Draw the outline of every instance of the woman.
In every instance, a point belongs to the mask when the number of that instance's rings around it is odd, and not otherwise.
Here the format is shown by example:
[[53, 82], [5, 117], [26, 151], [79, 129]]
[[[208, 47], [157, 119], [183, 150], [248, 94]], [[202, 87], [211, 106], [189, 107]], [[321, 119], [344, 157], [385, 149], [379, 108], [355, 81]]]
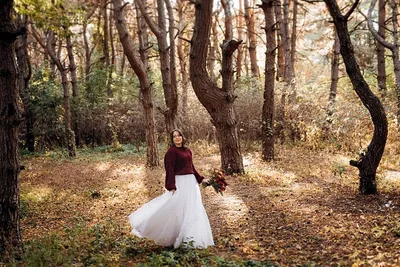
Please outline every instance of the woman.
[[171, 142], [170, 147], [167, 152], [164, 159], [164, 164], [166, 173], [165, 186], [167, 190], [164, 194], [152, 200], [140, 208], [129, 216], [129, 220], [133, 228], [132, 233], [140, 237], [152, 238], [158, 245], [179, 247], [181, 245], [192, 246], [196, 248], [204, 248], [214, 245], [211, 229], [207, 215], [203, 205], [199, 185], [205, 179], [197, 171], [193, 164], [191, 150], [185, 146], [185, 138], [180, 130], [176, 129], [171, 132], [170, 138]]

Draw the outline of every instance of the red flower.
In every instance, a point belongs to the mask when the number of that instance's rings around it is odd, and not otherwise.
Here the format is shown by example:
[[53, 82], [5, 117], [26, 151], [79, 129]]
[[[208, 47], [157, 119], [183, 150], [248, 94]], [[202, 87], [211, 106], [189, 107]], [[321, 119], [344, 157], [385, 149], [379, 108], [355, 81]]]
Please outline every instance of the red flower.
[[224, 195], [221, 193], [226, 190], [226, 186], [227, 186], [225, 175], [223, 171], [216, 169], [215, 169], [211, 172], [211, 176], [210, 179], [207, 183], [203, 183], [204, 188], [205, 187], [212, 186], [216, 192], [222, 194], [220, 195]]

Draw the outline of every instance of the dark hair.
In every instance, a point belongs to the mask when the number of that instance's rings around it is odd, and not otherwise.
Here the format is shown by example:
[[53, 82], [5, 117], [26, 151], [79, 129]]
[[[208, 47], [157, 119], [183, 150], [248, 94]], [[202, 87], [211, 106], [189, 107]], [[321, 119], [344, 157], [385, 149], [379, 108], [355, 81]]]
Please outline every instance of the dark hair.
[[186, 140], [181, 130], [179, 129], [175, 129], [171, 131], [170, 136], [170, 147], [176, 146], [175, 145], [173, 140], [173, 136], [174, 132], [178, 132], [179, 134], [182, 138], [182, 147], [185, 147], [185, 142]]

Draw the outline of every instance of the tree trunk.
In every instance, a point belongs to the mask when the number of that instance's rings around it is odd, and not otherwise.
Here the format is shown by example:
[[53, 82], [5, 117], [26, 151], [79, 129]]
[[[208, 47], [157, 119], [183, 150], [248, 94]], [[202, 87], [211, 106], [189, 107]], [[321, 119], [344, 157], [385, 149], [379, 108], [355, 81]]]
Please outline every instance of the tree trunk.
[[334, 42], [332, 50], [331, 73], [331, 79], [330, 92], [328, 101], [327, 114], [327, 118], [328, 116], [327, 122], [331, 123], [332, 122], [331, 117], [333, 114], [335, 104], [336, 100], [337, 91], [337, 87], [339, 79], [339, 65], [340, 47], [340, 43], [338, 35], [337, 35], [335, 31], [334, 36], [335, 34]]
[[275, 12], [277, 28], [278, 52], [278, 72], [277, 79], [279, 80], [278, 76], [283, 78], [283, 80], [286, 84], [282, 88], [282, 92], [279, 105], [278, 104], [277, 110], [275, 134], [276, 138], [280, 138], [280, 143], [284, 143], [286, 139], [285, 135], [285, 131], [286, 119], [285, 121], [286, 113], [285, 111], [286, 107], [286, 96], [288, 91], [287, 84], [287, 79], [286, 75], [288, 70], [287, 63], [287, 50], [290, 44], [287, 40], [287, 33], [288, 29], [286, 29], [288, 24], [285, 24], [282, 14], [282, 4], [281, 0], [275, 0]]
[[175, 109], [170, 116], [172, 120], [172, 125], [174, 129], [177, 127], [178, 107], [178, 88], [177, 83], [176, 60], [176, 56], [175, 33], [175, 25], [173, 9], [172, 5], [170, 0], [165, 0], [168, 16], [168, 24], [169, 30], [168, 28], [169, 38], [169, 56], [170, 62], [169, 66], [169, 71], [171, 78], [171, 93], [172, 97], [171, 102], [171, 106]]
[[17, 36], [25, 33], [21, 29], [17, 29], [12, 20], [13, 0], [4, 0], [0, 9], [0, 112], [0, 210], [0, 259], [11, 259], [15, 251], [17, 253], [21, 252], [21, 239], [20, 226], [19, 203], [20, 198], [18, 181], [18, 177], [20, 168], [18, 154], [18, 126], [22, 122], [20, 106], [19, 107], [18, 68], [14, 46]]
[[393, 38], [393, 43], [389, 43], [378, 34], [375, 30], [372, 21], [372, 17], [371, 19], [373, 9], [376, 4], [377, 0], [372, 0], [368, 12], [368, 27], [370, 31], [376, 40], [381, 44], [387, 48], [391, 50], [395, 76], [395, 90], [397, 101], [397, 111], [396, 111], [398, 131], [400, 132], [400, 66], [398, 34], [398, 27], [397, 22], [398, 24], [397, 4], [396, 0], [391, 0], [392, 15], [391, 19], [393, 28], [391, 31]]
[[353, 85], [355, 91], [370, 114], [374, 125], [374, 134], [366, 152], [360, 155], [360, 159], [356, 161], [354, 160], [350, 161], [350, 165], [357, 167], [359, 170], [360, 181], [359, 190], [361, 194], [377, 194], [376, 179], [376, 170], [379, 165], [386, 143], [388, 131], [388, 123], [384, 109], [380, 101], [372, 92], [362, 75], [358, 64], [357, 64], [347, 25], [349, 17], [359, 3], [359, 0], [356, 1], [346, 15], [342, 15], [340, 10], [335, 0], [324, 0], [332, 17], [340, 42], [340, 51], [345, 64], [347, 73]]
[[103, 0], [101, 8], [103, 20], [104, 20], [103, 27], [103, 52], [105, 67], [107, 78], [106, 84], [107, 94], [108, 97], [112, 97], [113, 93], [111, 87], [111, 82], [109, 79], [109, 73], [111, 70], [111, 65], [109, 49], [109, 40], [108, 11], [107, 13], [108, 0]]
[[232, 40], [233, 36], [232, 19], [231, 7], [231, 3], [230, 0], [221, 0], [222, 8], [223, 6], [225, 17], [224, 15], [225, 21], [225, 32], [224, 37], [225, 35], [225, 40]]
[[52, 61], [56, 66], [61, 76], [61, 80], [63, 91], [63, 98], [64, 102], [63, 103], [64, 113], [65, 135], [66, 141], [69, 154], [70, 157], [75, 157], [76, 155], [75, 139], [75, 135], [71, 127], [71, 116], [70, 99], [69, 84], [67, 76], [67, 70], [62, 64], [60, 59], [57, 54], [55, 54], [52, 48], [52, 42], [48, 42], [54, 40], [55, 41], [54, 32], [50, 30], [48, 31], [49, 36], [47, 39], [47, 44], [44, 44], [41, 38], [32, 26], [32, 33], [34, 37], [37, 41], [46, 51], [49, 55]]
[[187, 65], [186, 56], [188, 51], [187, 46], [183, 43], [182, 38], [185, 38], [183, 33], [185, 22], [184, 9], [185, 3], [181, 0], [177, 1], [179, 19], [178, 28], [178, 47], [177, 45], [180, 67], [180, 71], [182, 79], [181, 83], [182, 91], [182, 97], [181, 114], [186, 114], [188, 105], [188, 96], [189, 76], [187, 70]]
[[89, 41], [87, 37], [87, 27], [89, 19], [92, 17], [95, 12], [97, 8], [97, 6], [93, 6], [87, 11], [85, 19], [83, 23], [83, 33], [84, 49], [85, 61], [84, 59], [85, 65], [85, 81], [87, 85], [89, 82], [90, 73], [91, 67], [91, 55], [93, 50], [91, 51], [89, 47]]
[[142, 104], [145, 112], [146, 130], [147, 159], [147, 166], [159, 166], [159, 156], [157, 144], [157, 137], [155, 125], [153, 105], [152, 94], [152, 85], [149, 79], [147, 69], [143, 62], [138, 58], [134, 49], [135, 46], [132, 39], [127, 30], [123, 13], [123, 8], [121, 4], [121, 0], [113, 0], [114, 8], [114, 17], [120, 40], [124, 50], [124, 52], [131, 66], [138, 78], [140, 83], [140, 88], [142, 95]]
[[328, 140], [331, 129], [332, 121], [332, 116], [334, 112], [335, 104], [336, 102], [337, 88], [339, 77], [340, 45], [339, 38], [335, 30], [334, 35], [334, 43], [332, 48], [331, 71], [331, 82], [328, 102], [327, 109], [327, 116], [325, 121], [323, 125], [323, 139]]
[[190, 76], [195, 93], [200, 101], [212, 117], [212, 121], [217, 130], [221, 157], [221, 166], [224, 171], [229, 174], [236, 173], [243, 173], [244, 171], [238, 135], [237, 124], [234, 107], [235, 96], [232, 84], [233, 73], [232, 66], [232, 55], [239, 45], [240, 41], [227, 40], [222, 45], [222, 52], [223, 56], [222, 63], [222, 70], [223, 84], [222, 89], [218, 88], [217, 84], [211, 79], [206, 70], [206, 63], [208, 42], [210, 35], [212, 16], [212, 11], [213, 1], [204, 0], [198, 1], [195, 5], [195, 19], [194, 30], [191, 42], [190, 61]]
[[282, 37], [284, 49], [284, 60], [285, 64], [284, 75], [284, 80], [287, 85], [290, 86], [294, 81], [293, 82], [294, 77], [294, 73], [292, 67], [293, 65], [291, 61], [291, 41], [289, 25], [290, 24], [289, 17], [289, 0], [284, 0], [283, 6], [283, 10]]
[[[69, 70], [71, 79], [72, 91], [72, 95], [75, 100], [77, 100], [79, 95], [78, 86], [77, 76], [76, 71], [76, 67], [71, 38], [71, 32], [68, 31], [68, 29], [65, 29], [67, 46], [67, 50], [69, 61]], [[75, 142], [76, 146], [80, 146], [80, 134], [79, 123], [78, 114], [75, 110], [73, 111], [72, 112], [72, 116], [73, 126], [75, 134]]]
[[[243, 20], [242, 16], [243, 12], [242, 4], [243, 0], [239, 0], [239, 12], [236, 17], [237, 21], [237, 25], [238, 25], [237, 29], [238, 35], [238, 40], [243, 40]], [[240, 78], [242, 74], [242, 65], [243, 55], [243, 51], [241, 47], [239, 47], [237, 51], [236, 70], [236, 79], [240, 79]]]
[[295, 76], [295, 70], [294, 66], [296, 55], [296, 50], [297, 30], [297, 24], [298, 4], [298, 0], [293, 0], [293, 14], [292, 23], [291, 42], [291, 58], [290, 63], [294, 78]]
[[273, 6], [275, 0], [263, 0], [261, 6], [264, 12], [265, 22], [265, 29], [267, 41], [267, 46], [265, 66], [264, 96], [264, 101], [262, 111], [262, 131], [261, 135], [262, 141], [262, 158], [266, 161], [274, 160], [274, 98], [275, 76], [275, 57], [276, 41], [275, 24]]
[[245, 17], [247, 28], [247, 34], [249, 42], [248, 46], [250, 58], [251, 69], [253, 77], [259, 77], [259, 68], [257, 62], [257, 55], [256, 51], [257, 45], [257, 37], [255, 33], [255, 21], [253, 7], [249, 7], [249, 0], [244, 0], [245, 13]]
[[165, 118], [167, 132], [170, 133], [176, 126], [176, 119], [178, 103], [176, 81], [176, 77], [172, 77], [175, 73], [175, 68], [171, 71], [171, 65], [169, 49], [170, 49], [167, 39], [166, 20], [165, 11], [164, 0], [157, 0], [157, 11], [158, 25], [155, 24], [148, 15], [146, 8], [140, 0], [137, 0], [138, 8], [139, 6], [142, 15], [145, 19], [148, 25], [157, 38], [158, 45], [162, 79], [166, 109], [161, 111]]
[[276, 77], [277, 81], [284, 77], [284, 71], [285, 67], [283, 41], [282, 43], [283, 38], [282, 19], [282, 5], [281, 0], [275, 0], [274, 7], [274, 11], [276, 19], [276, 26], [277, 40], [278, 60], [277, 74]]
[[[387, 89], [386, 84], [386, 71], [385, 66], [386, 68], [385, 59], [385, 47], [377, 41], [377, 72], [378, 88], [381, 93], [381, 95], [385, 98]], [[378, 27], [378, 33], [384, 40], [385, 38], [386, 15], [385, 4], [386, 0], [379, 0], [378, 7], [379, 5]]]
[[[26, 134], [25, 138], [26, 142], [26, 147], [29, 152], [34, 152], [35, 148], [34, 121], [34, 114], [32, 110], [31, 102], [30, 97], [30, 93], [28, 83], [31, 77], [32, 72], [31, 67], [30, 59], [28, 55], [28, 46], [27, 35], [25, 34], [18, 37], [15, 44], [16, 48], [16, 52], [20, 75], [19, 76], [19, 91], [23, 101], [24, 105], [24, 114]], [[18, 23], [17, 27], [22, 28], [22, 27], [27, 28], [27, 15], [17, 15]]]
[[207, 67], [209, 72], [210, 78], [214, 81], [218, 80], [217, 79], [215, 75], [215, 64], [217, 56], [218, 38], [218, 32], [217, 28], [218, 24], [218, 16], [220, 12], [220, 10], [218, 10], [213, 13], [215, 19], [212, 23], [212, 27], [211, 40], [209, 45], [210, 49], [209, 55], [208, 56]]

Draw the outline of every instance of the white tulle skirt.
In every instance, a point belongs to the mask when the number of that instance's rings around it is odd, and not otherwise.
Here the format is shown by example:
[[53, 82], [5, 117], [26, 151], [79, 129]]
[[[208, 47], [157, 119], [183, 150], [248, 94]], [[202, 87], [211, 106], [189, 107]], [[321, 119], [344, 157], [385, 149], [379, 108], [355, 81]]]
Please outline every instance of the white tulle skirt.
[[204, 248], [214, 245], [210, 224], [205, 210], [203, 205], [199, 186], [195, 177], [192, 173], [187, 175], [176, 175], [176, 185], [177, 189], [174, 194], [168, 191], [147, 203], [129, 216], [130, 223], [133, 229], [132, 233], [140, 237], [150, 238], [160, 245], [165, 246], [173, 246], [176, 248], [182, 245], [191, 246], [198, 248]]

